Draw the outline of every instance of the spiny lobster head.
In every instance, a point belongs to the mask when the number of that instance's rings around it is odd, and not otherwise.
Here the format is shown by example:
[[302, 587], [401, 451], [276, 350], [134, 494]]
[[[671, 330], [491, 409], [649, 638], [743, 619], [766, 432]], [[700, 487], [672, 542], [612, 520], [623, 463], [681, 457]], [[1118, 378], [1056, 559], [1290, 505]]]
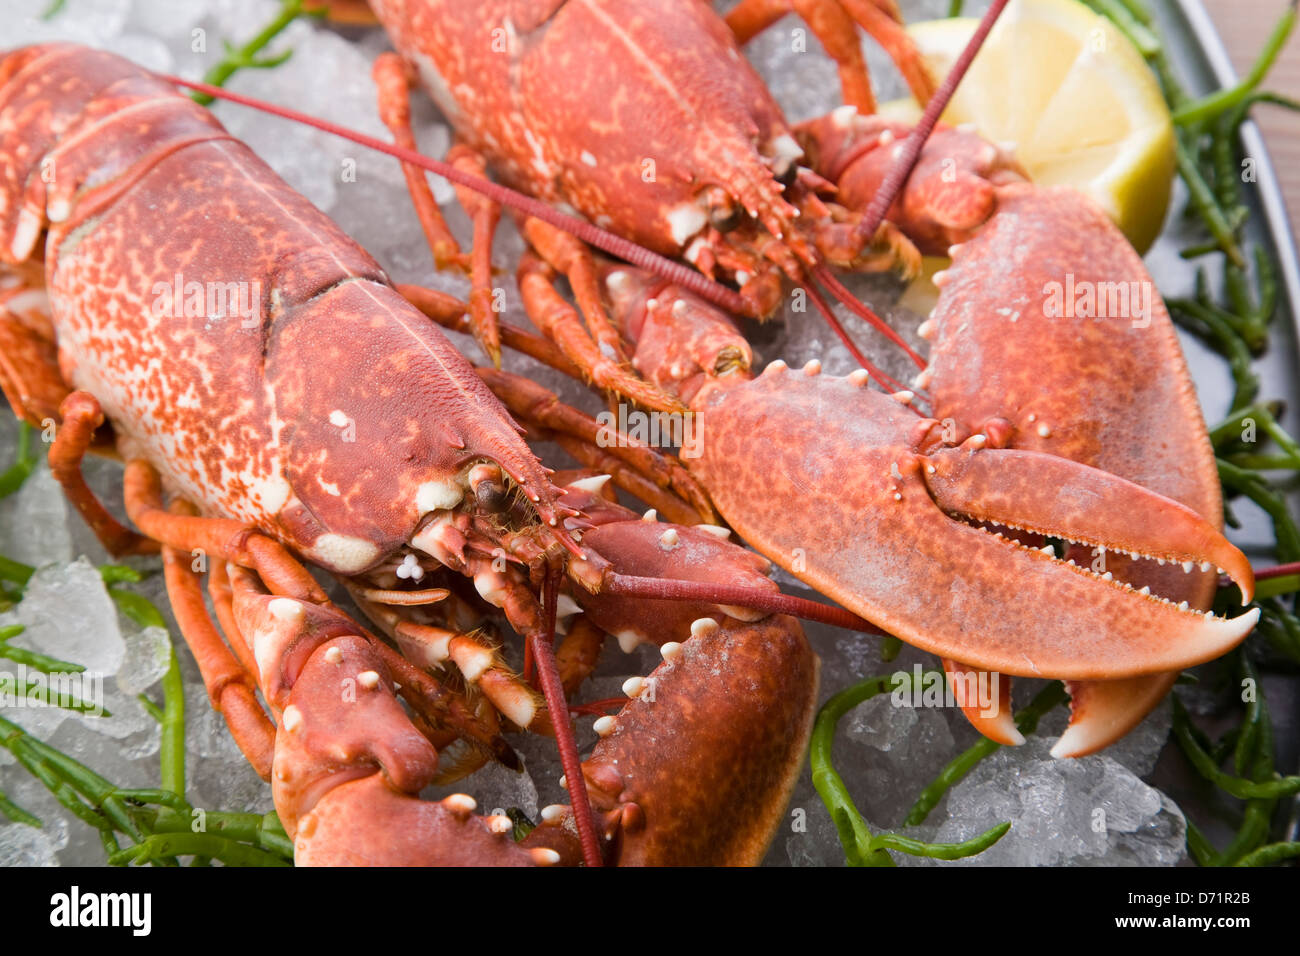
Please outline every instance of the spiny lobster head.
[[266, 359], [267, 392], [275, 396], [291, 496], [277, 514], [281, 529], [309, 558], [338, 573], [353, 575], [398, 561], [411, 566], [411, 548], [452, 564], [467, 535], [478, 542], [528, 530], [575, 554], [579, 550], [562, 524], [572, 511], [561, 504], [549, 474], [522, 439], [519, 426], [441, 331], [406, 303], [388, 284], [359, 279], [337, 285], [278, 318]]
[[[843, 379], [819, 375], [815, 365], [800, 373], [777, 363], [751, 383], [716, 393], [701, 412], [707, 427], [702, 456], [692, 467], [740, 536], [810, 585], [908, 643], [948, 658], [1009, 674], [1079, 680], [1118, 678], [1178, 669], [1216, 657], [1245, 638], [1259, 612], [1228, 620], [1180, 606], [1012, 539], [1009, 532], [1027, 529], [1034, 534], [1181, 564], [1224, 568], [1249, 600], [1253, 581], [1248, 561], [1208, 521], [1176, 502], [1105, 472], [1048, 454], [993, 448], [987, 435], [958, 431], [917, 415], [903, 400], [867, 389], [864, 372]], [[798, 502], [800, 519], [792, 521], [788, 503]]]
[[[1011, 147], [992, 144], [967, 127], [938, 126], [926, 141], [917, 164], [886, 215], [924, 254], [943, 255], [950, 245], [968, 240], [993, 214], [996, 207], [996, 187], [1029, 178], [1014, 158]], [[865, 210], [880, 188], [912, 130], [909, 125], [859, 113], [850, 105], [800, 125], [796, 132], [813, 168], [836, 185], [836, 200], [850, 210]]]

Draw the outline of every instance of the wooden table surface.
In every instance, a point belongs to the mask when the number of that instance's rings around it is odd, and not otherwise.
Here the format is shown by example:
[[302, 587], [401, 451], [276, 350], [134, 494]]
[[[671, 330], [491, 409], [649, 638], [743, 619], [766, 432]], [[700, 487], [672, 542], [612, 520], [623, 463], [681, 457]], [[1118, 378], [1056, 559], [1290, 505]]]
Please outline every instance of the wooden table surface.
[[[1218, 28], [1239, 76], [1248, 72], [1288, 0], [1202, 0]], [[1255, 107], [1254, 116], [1261, 128], [1285, 195], [1293, 231], [1300, 237], [1300, 114], [1277, 107], [1263, 105]], [[1300, 99], [1300, 28], [1292, 34], [1264, 84], [1265, 88]]]

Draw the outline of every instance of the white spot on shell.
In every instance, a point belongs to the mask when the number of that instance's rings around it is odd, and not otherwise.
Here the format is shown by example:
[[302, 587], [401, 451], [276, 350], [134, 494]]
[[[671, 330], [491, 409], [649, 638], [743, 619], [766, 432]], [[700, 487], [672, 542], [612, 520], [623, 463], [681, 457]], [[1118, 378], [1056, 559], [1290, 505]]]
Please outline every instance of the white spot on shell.
[[453, 508], [460, 502], [463, 496], [463, 492], [459, 484], [453, 481], [430, 481], [422, 483], [417, 489], [416, 496], [416, 505], [418, 513], [422, 516], [436, 510], [445, 510]]
[[371, 542], [356, 537], [334, 533], [326, 533], [317, 538], [307, 551], [308, 556], [344, 574], [358, 573], [373, 564], [381, 556], [378, 547]]
[[708, 216], [706, 211], [698, 202], [690, 201], [678, 205], [670, 210], [665, 217], [674, 242], [679, 246], [683, 245], [706, 225], [708, 221]]

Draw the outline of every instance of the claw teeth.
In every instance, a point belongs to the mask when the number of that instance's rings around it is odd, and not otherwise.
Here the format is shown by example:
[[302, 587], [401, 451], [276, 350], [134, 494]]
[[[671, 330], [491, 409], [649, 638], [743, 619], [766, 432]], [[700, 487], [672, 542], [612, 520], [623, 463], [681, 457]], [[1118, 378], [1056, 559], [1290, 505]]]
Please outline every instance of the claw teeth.
[[1199, 569], [1204, 572], [1209, 571], [1212, 566], [1209, 561], [1204, 561], [1199, 564]]
[[1145, 586], [1140, 589], [1139, 593], [1145, 596], [1149, 596], [1151, 592], [1149, 586]]
[[486, 817], [486, 822], [488, 827], [492, 832], [500, 835], [513, 832], [513, 823], [508, 816], [501, 814]]
[[641, 521], [652, 522], [658, 521], [656, 509], [652, 508], [646, 511], [642, 517]]
[[716, 620], [707, 617], [695, 620], [691, 625], [691, 631], [692, 637], [706, 637], [717, 631], [719, 626]]
[[540, 817], [545, 822], [556, 822], [564, 818], [567, 812], [567, 806], [556, 804], [545, 806], [540, 812]]
[[1185, 573], [1190, 573], [1195, 566], [1193, 561], [1188, 560], [1183, 562], [1182, 563], [1182, 568]]
[[608, 736], [614, 731], [616, 724], [616, 719], [612, 716], [607, 715], [599, 718], [594, 722], [593, 727], [594, 731], [602, 738]]
[[854, 385], [860, 387], [865, 386], [869, 382], [870, 376], [868, 372], [864, 369], [856, 369], [847, 376], [849, 382]]
[[645, 687], [645, 680], [638, 676], [633, 676], [623, 683], [622, 690], [625, 695], [633, 699], [637, 698]]
[[1187, 611], [1189, 608], [1189, 603], [1186, 601], [1181, 601], [1177, 606], [1179, 611]]
[[664, 660], [670, 662], [675, 661], [682, 651], [682, 644], [678, 642], [668, 642], [660, 647], [661, 654]]
[[821, 372], [822, 368], [821, 362], [815, 358], [807, 362], [803, 367], [804, 374], [808, 376], [816, 376]]

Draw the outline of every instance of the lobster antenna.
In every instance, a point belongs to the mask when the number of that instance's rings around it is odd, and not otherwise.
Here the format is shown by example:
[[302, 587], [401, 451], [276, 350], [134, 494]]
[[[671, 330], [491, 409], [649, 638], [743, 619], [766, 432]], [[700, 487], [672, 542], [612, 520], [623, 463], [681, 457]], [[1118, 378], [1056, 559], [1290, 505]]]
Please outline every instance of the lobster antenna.
[[773, 613], [779, 613], [864, 633], [882, 635], [886, 633], [865, 619], [847, 610], [778, 591], [769, 591], [748, 586], [641, 576], [610, 572], [602, 582], [601, 593], [614, 594], [652, 599], [721, 603]]
[[886, 175], [862, 218], [856, 226], [856, 235], [866, 241], [874, 236], [919, 159], [921, 151], [968, 69], [1009, 0], [994, 0], [980, 22], [965, 48], [926, 107], [920, 120], [904, 142], [902, 152]]
[[825, 264], [818, 264], [812, 271], [815, 278], [840, 302], [883, 334], [892, 342], [899, 346], [920, 368], [926, 367], [927, 363], [917, 352], [910, 347], [900, 334], [886, 323], [868, 306], [855, 297], [851, 291], [843, 285], [830, 269]]
[[487, 179], [464, 172], [447, 163], [290, 108], [207, 84], [164, 73], [157, 73], [158, 78], [168, 83], [284, 118], [340, 137], [391, 156], [473, 190], [502, 205], [546, 222], [609, 254], [653, 273], [688, 290], [730, 313], [744, 315], [750, 312], [739, 293], [707, 278], [694, 270], [583, 220], [566, 214], [545, 203]]
[[543, 585], [543, 598], [546, 633], [533, 631], [527, 639], [550, 714], [563, 769], [571, 796], [571, 804], [584, 860], [588, 867], [601, 867], [603, 862], [585, 778], [583, 774], [570, 720], [568, 705], [553, 648], [558, 601], [558, 582], [554, 573], [547, 573]]
[[815, 283], [809, 281], [804, 287], [808, 295], [828, 325], [838, 337], [858, 363], [881, 388], [891, 392], [905, 391], [906, 387], [871, 363], [856, 345], [836, 317]]

